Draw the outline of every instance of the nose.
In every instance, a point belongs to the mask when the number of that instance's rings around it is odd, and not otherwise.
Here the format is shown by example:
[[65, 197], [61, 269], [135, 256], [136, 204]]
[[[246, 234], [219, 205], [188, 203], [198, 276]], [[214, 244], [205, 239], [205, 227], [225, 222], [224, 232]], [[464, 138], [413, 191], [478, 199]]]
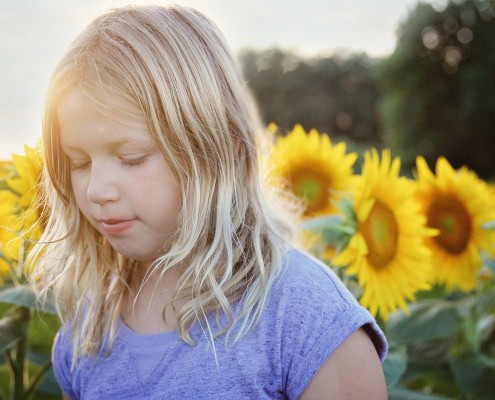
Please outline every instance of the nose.
[[102, 204], [119, 200], [120, 195], [119, 192], [117, 178], [115, 175], [110, 169], [98, 166], [93, 163], [89, 182], [87, 186], [87, 199], [93, 203]]

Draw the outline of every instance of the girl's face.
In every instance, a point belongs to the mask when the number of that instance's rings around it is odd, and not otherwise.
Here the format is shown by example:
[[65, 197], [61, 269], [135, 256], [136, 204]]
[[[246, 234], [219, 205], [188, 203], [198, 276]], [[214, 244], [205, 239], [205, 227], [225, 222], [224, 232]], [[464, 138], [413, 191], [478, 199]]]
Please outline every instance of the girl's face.
[[101, 94], [97, 100], [104, 104], [112, 104], [111, 109], [97, 109], [90, 100], [78, 90], [74, 90], [63, 99], [58, 110], [61, 144], [64, 152], [70, 161], [72, 186], [79, 209], [95, 229], [99, 231], [120, 254], [129, 258], [145, 262], [151, 262], [166, 251], [171, 245], [171, 241], [178, 228], [178, 217], [181, 207], [181, 196], [180, 189], [151, 135], [141, 110], [121, 96], [109, 94]]

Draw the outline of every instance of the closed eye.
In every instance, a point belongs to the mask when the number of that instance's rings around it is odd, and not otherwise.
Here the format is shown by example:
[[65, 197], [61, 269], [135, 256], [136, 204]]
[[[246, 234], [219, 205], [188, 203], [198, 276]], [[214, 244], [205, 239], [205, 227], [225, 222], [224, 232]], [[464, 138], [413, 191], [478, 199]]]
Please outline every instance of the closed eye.
[[123, 158], [122, 156], [121, 160], [122, 164], [128, 166], [134, 166], [142, 164], [148, 157], [148, 155], [144, 155], [144, 156], [133, 158]]
[[88, 167], [91, 163], [91, 161], [82, 161], [70, 160], [70, 167], [71, 171], [80, 170], [82, 170]]

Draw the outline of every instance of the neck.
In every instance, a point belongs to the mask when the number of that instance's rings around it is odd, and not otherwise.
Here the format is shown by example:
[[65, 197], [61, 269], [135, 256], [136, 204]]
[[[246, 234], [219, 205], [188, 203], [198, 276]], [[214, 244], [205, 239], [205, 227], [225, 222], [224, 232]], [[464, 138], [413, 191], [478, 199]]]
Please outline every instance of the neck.
[[177, 267], [166, 271], [162, 274], [156, 272], [151, 272], [150, 266], [141, 265], [140, 269], [136, 270], [131, 283], [129, 292], [125, 297], [121, 311], [121, 316], [124, 322], [132, 329], [138, 332], [147, 334], [164, 332], [177, 329], [177, 314], [180, 304], [171, 305], [180, 275]]

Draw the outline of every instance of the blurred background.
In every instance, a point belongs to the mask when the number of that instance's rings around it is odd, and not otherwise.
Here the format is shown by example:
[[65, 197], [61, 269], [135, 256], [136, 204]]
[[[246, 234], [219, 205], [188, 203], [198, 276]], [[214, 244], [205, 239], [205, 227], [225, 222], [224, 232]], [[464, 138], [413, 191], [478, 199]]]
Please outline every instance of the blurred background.
[[422, 154], [431, 165], [440, 155], [445, 156], [456, 169], [464, 164], [487, 180], [495, 176], [495, 48], [492, 43], [495, 37], [494, 1], [457, 0], [440, 2], [408, 4], [408, 12], [397, 23], [395, 48], [390, 54], [374, 56], [368, 52], [341, 52], [313, 57], [303, 57], [297, 53], [277, 48], [262, 51], [246, 50], [240, 53], [245, 75], [254, 92], [266, 121], [273, 121], [286, 130], [298, 122], [308, 129], [313, 128], [350, 143], [350, 148], [370, 147], [391, 147], [394, 154], [400, 156], [405, 171], [411, 168], [417, 155]]
[[[491, 44], [495, 36], [494, 1], [478, 0], [433, 0], [419, 3], [415, 0], [346, 1], [330, 0], [312, 0], [305, 2], [295, 0], [236, 2], [224, 0], [184, 0], [179, 3], [198, 8], [214, 19], [224, 33], [239, 61], [247, 81], [257, 100], [265, 123], [274, 122], [284, 131], [299, 123], [306, 129], [315, 128], [337, 139], [346, 141], [353, 150], [375, 147], [391, 147], [394, 154], [401, 157], [405, 170], [409, 170], [416, 155], [422, 153], [430, 164], [440, 155], [446, 156], [455, 168], [465, 164], [484, 178], [491, 179], [495, 173], [495, 123], [495, 47]], [[96, 15], [112, 7], [126, 5], [128, 1], [108, 0], [1, 0], [0, 5], [0, 120], [0, 157], [7, 158], [13, 152], [23, 152], [23, 144], [34, 145], [39, 134], [43, 98], [49, 76], [56, 63], [76, 34]]]
[[[390, 348], [384, 366], [390, 400], [493, 400], [495, 389], [495, 0], [352, 0], [253, 0], [246, 2], [227, 0], [176, 0], [181, 4], [196, 7], [211, 17], [224, 32], [269, 129], [276, 132], [274, 167], [311, 211], [302, 225], [310, 236], [305, 237], [313, 252], [330, 264], [362, 303], [368, 288], [375, 293], [365, 301], [373, 314], [382, 306], [377, 319], [387, 335]], [[77, 33], [97, 15], [110, 8], [127, 4], [129, 0], [0, 0], [0, 196], [0, 229], [0, 252], [0, 398], [60, 399], [60, 391], [51, 370], [50, 351], [59, 321], [50, 307], [42, 309], [25, 282], [24, 260], [43, 229], [36, 185], [42, 168], [34, 149], [40, 134], [43, 99], [50, 73]], [[419, 163], [413, 180], [394, 175], [387, 149], [382, 152], [382, 163], [366, 164], [366, 153], [372, 148], [389, 149], [401, 164], [401, 175], [411, 176], [419, 154], [427, 161]], [[362, 193], [340, 203], [338, 196], [361, 166]], [[358, 256], [351, 237], [360, 239], [367, 250]], [[424, 224], [439, 230], [433, 239], [420, 226]], [[373, 201], [365, 221], [355, 219]], [[434, 173], [430, 171], [441, 155], [447, 158]], [[352, 273], [333, 266], [349, 264]], [[414, 184], [415, 200], [406, 189]], [[317, 132], [330, 136], [331, 143]]]

